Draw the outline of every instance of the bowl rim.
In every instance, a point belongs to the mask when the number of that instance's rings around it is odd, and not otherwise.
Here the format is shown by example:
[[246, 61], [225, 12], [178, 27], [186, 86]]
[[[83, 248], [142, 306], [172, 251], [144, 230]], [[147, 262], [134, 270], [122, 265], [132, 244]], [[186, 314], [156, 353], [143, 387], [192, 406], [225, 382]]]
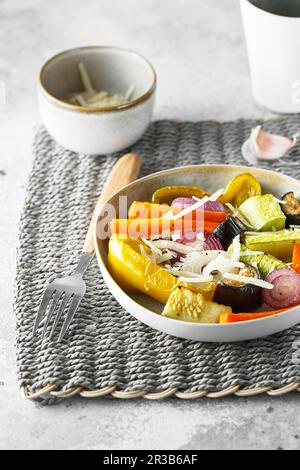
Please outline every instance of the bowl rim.
[[[117, 112], [126, 110], [136, 106], [147, 100], [152, 96], [156, 89], [157, 83], [157, 75], [154, 67], [149, 60], [139, 53], [133, 50], [110, 45], [89, 45], [66, 49], [52, 56], [43, 63], [38, 75], [38, 86], [42, 93], [55, 104], [61, 107], [69, 110], [88, 114]], [[107, 107], [86, 107], [64, 102], [50, 93], [43, 84], [43, 75], [47, 66], [58, 58], [75, 51], [89, 50], [90, 49], [108, 49], [133, 54], [143, 60], [149, 67], [153, 74], [153, 79], [150, 88], [141, 96], [125, 104]]]
[[[287, 175], [257, 167], [250, 167], [243, 165], [210, 164], [200, 164], [198, 165], [190, 165], [167, 169], [158, 171], [138, 179], [122, 188], [122, 189], [110, 197], [107, 201], [108, 202], [113, 198], [121, 194], [125, 190], [143, 182], [162, 175], [171, 175], [177, 171], [184, 170], [188, 170], [192, 171], [200, 167], [217, 167], [221, 169], [230, 167], [237, 170], [248, 171], [255, 170], [259, 172], [259, 173], [272, 174], [277, 177], [279, 175], [294, 182], [298, 181]], [[284, 316], [282, 314], [293, 313], [299, 310], [299, 305], [288, 308], [285, 312], [277, 313], [272, 316], [257, 319], [249, 321], [242, 321], [237, 323], [219, 324], [215, 324], [195, 323], [172, 318], [164, 317], [167, 321], [177, 324], [194, 325], [195, 327], [200, 326], [205, 329], [217, 329], [222, 327], [225, 330], [234, 329], [237, 324], [242, 326], [251, 324], [252, 326], [267, 323], [273, 318], [273, 319]], [[120, 287], [111, 274], [103, 258], [98, 244], [97, 229], [97, 224], [96, 222], [94, 232], [94, 243], [99, 269], [105, 271], [106, 276], [108, 276], [112, 282], [122, 294], [141, 309], [157, 316], [158, 314], [140, 304], [135, 300], [126, 292]], [[102, 207], [99, 211], [98, 220], [101, 215]]]

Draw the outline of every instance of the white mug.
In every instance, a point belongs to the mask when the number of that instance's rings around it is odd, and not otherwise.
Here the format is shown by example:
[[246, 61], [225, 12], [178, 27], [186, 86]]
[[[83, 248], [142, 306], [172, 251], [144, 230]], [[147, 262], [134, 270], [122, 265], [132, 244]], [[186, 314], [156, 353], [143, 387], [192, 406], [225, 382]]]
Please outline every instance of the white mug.
[[252, 81], [253, 95], [257, 102], [275, 112], [282, 113], [300, 113], [300, 0], [240, 0], [247, 44]]

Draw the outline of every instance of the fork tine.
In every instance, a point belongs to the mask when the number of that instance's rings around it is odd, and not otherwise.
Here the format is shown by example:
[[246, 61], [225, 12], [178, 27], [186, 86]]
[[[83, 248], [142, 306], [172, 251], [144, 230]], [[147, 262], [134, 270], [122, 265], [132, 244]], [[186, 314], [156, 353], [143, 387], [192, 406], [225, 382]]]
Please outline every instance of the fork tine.
[[57, 326], [59, 322], [64, 310], [65, 310], [66, 306], [69, 301], [72, 295], [65, 293], [62, 299], [57, 315], [55, 316], [51, 332], [49, 338], [51, 340], [55, 332]]
[[66, 318], [59, 336], [58, 342], [61, 342], [65, 335], [65, 334], [69, 327], [75, 315], [82, 298], [82, 296], [80, 295], [74, 295], [73, 299], [69, 308], [68, 311]]
[[61, 298], [62, 292], [60, 291], [56, 291], [53, 297], [49, 312], [46, 318], [42, 335], [42, 339], [43, 339], [45, 335], [50, 321], [56, 308], [60, 298]]
[[45, 291], [41, 301], [33, 329], [32, 337], [36, 334], [39, 325], [50, 301], [54, 291], [48, 284]]

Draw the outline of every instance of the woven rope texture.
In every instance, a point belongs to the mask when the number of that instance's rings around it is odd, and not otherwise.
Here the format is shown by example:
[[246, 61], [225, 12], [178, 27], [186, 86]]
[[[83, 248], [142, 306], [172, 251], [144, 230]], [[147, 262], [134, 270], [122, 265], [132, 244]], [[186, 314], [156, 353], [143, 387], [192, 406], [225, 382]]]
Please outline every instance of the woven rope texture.
[[[34, 159], [25, 206], [21, 217], [17, 272], [15, 309], [17, 318], [17, 346], [18, 378], [26, 396], [34, 398], [51, 396], [65, 398], [78, 394], [87, 397], [111, 395], [121, 398], [133, 398], [140, 396], [155, 399], [174, 395], [181, 398], [216, 397], [231, 394], [242, 396], [267, 392], [274, 395], [300, 389], [300, 368], [293, 359], [295, 342], [300, 339], [300, 326], [276, 335], [252, 342], [233, 344], [205, 344], [173, 338], [153, 330], [139, 322], [121, 308], [106, 288], [95, 260], [85, 276], [88, 288], [66, 340], [61, 343], [41, 341], [40, 336], [32, 338], [31, 332], [41, 296], [46, 284], [57, 277], [70, 274], [77, 262], [94, 205], [109, 172], [120, 155], [92, 157], [74, 154], [59, 147], [49, 136], [43, 128], [37, 132], [34, 144]], [[152, 124], [143, 139], [131, 149], [140, 154], [143, 162], [142, 175], [183, 165], [209, 163], [245, 164], [240, 151], [242, 144], [258, 121], [181, 123], [161, 121]], [[262, 167], [285, 173], [296, 178], [300, 177], [299, 150], [298, 145], [288, 157], [276, 162], [262, 163]], [[280, 120], [264, 122], [265, 128], [277, 133], [292, 135], [300, 130], [300, 117], [288, 117]]]

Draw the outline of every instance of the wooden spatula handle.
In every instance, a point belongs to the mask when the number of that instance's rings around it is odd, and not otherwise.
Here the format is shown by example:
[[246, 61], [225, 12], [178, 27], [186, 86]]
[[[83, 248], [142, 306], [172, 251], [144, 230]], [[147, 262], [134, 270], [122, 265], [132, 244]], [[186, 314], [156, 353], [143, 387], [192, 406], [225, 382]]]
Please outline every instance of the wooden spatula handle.
[[133, 153], [130, 153], [125, 155], [116, 163], [108, 177], [94, 210], [93, 214], [83, 247], [83, 252], [92, 254], [94, 251], [94, 235], [95, 225], [97, 222], [100, 211], [103, 205], [108, 199], [125, 186], [138, 178], [140, 170], [141, 164], [139, 156]]

